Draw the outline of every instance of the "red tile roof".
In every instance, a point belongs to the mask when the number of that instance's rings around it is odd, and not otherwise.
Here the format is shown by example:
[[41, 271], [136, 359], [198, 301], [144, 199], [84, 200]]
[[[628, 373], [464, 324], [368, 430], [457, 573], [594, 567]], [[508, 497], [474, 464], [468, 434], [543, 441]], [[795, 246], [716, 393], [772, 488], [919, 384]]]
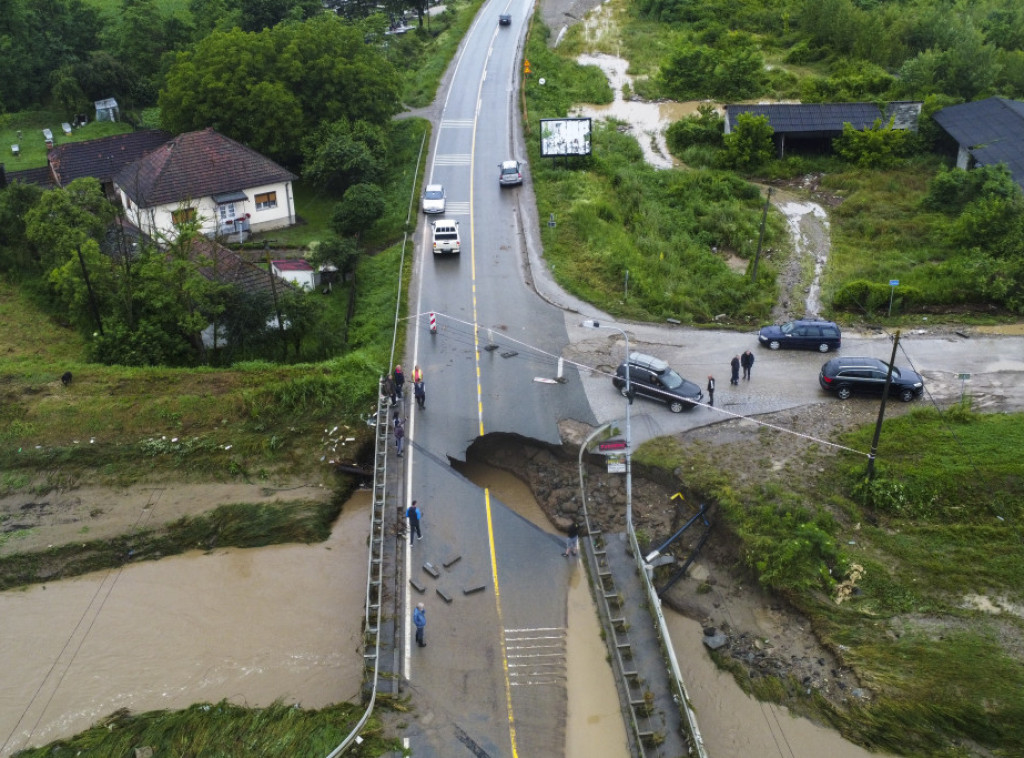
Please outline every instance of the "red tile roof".
[[296, 175], [249, 148], [208, 128], [203, 130], [181, 134], [148, 155], [121, 170], [115, 177], [116, 184], [139, 206], [145, 208], [296, 179]]
[[172, 138], [171, 134], [162, 130], [145, 130], [84, 141], [64, 143], [56, 146], [49, 152], [48, 159], [53, 176], [58, 186], [65, 186], [75, 179], [86, 177], [93, 177], [104, 183], [112, 181], [115, 175], [125, 167], [157, 149]]
[[[206, 279], [223, 284], [233, 285], [250, 294], [261, 292], [271, 293], [272, 289], [270, 279], [271, 275], [267, 270], [246, 261], [235, 252], [203, 236], [197, 236], [191, 242], [190, 257], [194, 260], [201, 258], [207, 259], [197, 269]], [[294, 284], [275, 276], [277, 289], [279, 293], [285, 290], [294, 290]]]

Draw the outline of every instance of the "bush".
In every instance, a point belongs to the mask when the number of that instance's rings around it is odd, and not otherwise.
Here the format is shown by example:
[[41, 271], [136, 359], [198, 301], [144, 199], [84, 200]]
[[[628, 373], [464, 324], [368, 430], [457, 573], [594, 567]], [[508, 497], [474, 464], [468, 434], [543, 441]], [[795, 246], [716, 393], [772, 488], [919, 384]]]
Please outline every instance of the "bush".
[[713, 106], [709, 104], [704, 104], [698, 107], [698, 111], [671, 124], [666, 131], [666, 140], [670, 149], [675, 156], [684, 152], [686, 148], [697, 145], [719, 148], [723, 146], [724, 119], [719, 116]]
[[840, 287], [833, 296], [832, 306], [835, 310], [864, 313], [869, 316], [881, 311], [888, 311], [891, 299], [893, 312], [898, 312], [905, 308], [921, 304], [926, 299], [921, 290], [913, 286], [901, 285], [894, 292], [889, 285], [861, 280], [855, 280]]

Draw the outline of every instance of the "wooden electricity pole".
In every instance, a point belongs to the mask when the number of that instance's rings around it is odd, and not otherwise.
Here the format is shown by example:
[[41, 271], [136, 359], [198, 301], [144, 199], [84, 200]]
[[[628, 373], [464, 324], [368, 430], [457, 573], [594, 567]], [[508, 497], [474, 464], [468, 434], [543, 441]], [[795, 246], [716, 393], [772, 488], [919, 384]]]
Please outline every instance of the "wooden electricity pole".
[[892, 371], [900, 337], [900, 330], [897, 330], [894, 335], [892, 352], [889, 363], [878, 417], [868, 459], [868, 479], [873, 481], [874, 473], [874, 464], [876, 455], [887, 401], [891, 382]]

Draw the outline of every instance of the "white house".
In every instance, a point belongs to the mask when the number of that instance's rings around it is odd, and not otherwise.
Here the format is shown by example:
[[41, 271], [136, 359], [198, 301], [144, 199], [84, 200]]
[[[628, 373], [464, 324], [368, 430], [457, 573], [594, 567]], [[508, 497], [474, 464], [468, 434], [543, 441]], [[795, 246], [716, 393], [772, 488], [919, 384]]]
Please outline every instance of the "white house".
[[262, 231], [285, 227], [295, 223], [293, 183], [296, 175], [249, 148], [208, 128], [200, 131], [181, 134], [139, 160], [121, 169], [114, 178], [114, 187], [125, 209], [128, 219], [148, 236], [175, 239], [179, 225], [187, 221], [199, 220], [201, 233], [211, 238], [244, 240], [250, 231]]
[[319, 286], [320, 280], [320, 275], [307, 260], [300, 259], [291, 260], [271, 260], [271, 271], [276, 277], [289, 281], [306, 290], [312, 290]]

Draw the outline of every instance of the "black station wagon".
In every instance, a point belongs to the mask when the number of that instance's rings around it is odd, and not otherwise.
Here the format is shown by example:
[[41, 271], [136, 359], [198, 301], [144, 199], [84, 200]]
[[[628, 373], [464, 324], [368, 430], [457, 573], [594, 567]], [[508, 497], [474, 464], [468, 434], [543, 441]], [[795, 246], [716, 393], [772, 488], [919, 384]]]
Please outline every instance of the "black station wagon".
[[[879, 359], [868, 357], [837, 357], [826, 362], [822, 367], [819, 377], [819, 383], [824, 390], [834, 392], [839, 399], [845, 400], [855, 393], [882, 395], [888, 371], [888, 363]], [[890, 396], [898, 397], [902, 402], [909, 402], [921, 395], [924, 388], [922, 375], [910, 369], [893, 366], [889, 392]]]
[[811, 320], [797, 320], [774, 326], [766, 326], [761, 329], [758, 336], [759, 342], [763, 345], [774, 350], [785, 348], [815, 350], [822, 352], [839, 349], [841, 345], [841, 330], [835, 322]]

